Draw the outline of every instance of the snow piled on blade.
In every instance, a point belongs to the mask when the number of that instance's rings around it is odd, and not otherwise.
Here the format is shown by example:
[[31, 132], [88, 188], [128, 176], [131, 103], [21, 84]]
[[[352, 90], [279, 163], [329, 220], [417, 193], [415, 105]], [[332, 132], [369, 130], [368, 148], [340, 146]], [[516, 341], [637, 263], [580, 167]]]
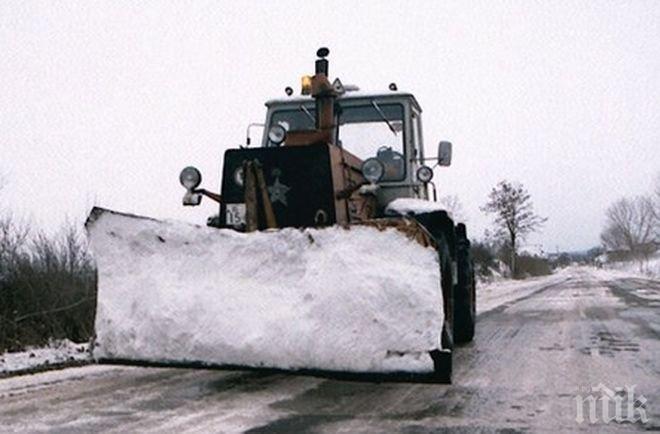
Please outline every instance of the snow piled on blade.
[[435, 251], [421, 246], [393, 229], [383, 231], [367, 226], [302, 230], [292, 229], [245, 234], [169, 221], [163, 222], [97, 210], [95, 220], [87, 225], [99, 273], [95, 358], [159, 362], [201, 362], [209, 364], [357, 372], [433, 372], [433, 363], [428, 351], [439, 348], [443, 320], [439, 265]]

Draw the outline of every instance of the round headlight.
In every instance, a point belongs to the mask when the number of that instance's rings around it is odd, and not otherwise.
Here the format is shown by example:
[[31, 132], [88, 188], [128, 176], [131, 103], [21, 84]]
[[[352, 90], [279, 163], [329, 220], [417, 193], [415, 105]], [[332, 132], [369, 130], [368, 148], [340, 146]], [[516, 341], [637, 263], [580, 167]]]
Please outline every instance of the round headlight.
[[180, 177], [180, 183], [188, 190], [193, 190], [199, 186], [202, 180], [200, 172], [195, 167], [189, 166], [181, 170]]
[[382, 179], [385, 170], [383, 165], [381, 161], [376, 158], [369, 158], [363, 162], [361, 170], [364, 177], [371, 183], [376, 183]]
[[430, 182], [433, 177], [433, 171], [430, 167], [426, 166], [421, 166], [417, 171], [417, 177], [421, 182], [426, 183]]
[[283, 126], [278, 124], [279, 125], [274, 125], [269, 129], [268, 134], [269, 141], [275, 145], [279, 145], [285, 141], [286, 137], [286, 130]]
[[233, 177], [235, 184], [241, 187], [244, 185], [244, 178], [243, 167], [239, 167], [233, 172]]

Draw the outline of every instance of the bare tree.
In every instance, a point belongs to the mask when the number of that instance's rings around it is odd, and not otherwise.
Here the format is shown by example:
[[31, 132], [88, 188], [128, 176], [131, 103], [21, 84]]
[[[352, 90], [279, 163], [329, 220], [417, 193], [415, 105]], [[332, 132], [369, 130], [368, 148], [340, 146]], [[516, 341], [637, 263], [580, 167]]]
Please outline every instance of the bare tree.
[[456, 222], [460, 222], [465, 223], [466, 219], [464, 211], [462, 204], [459, 199], [457, 195], [449, 195], [440, 197], [438, 201], [444, 208], [452, 219]]
[[601, 236], [602, 243], [609, 251], [624, 251], [632, 258], [640, 261], [640, 267], [657, 248], [657, 232], [658, 218], [653, 201], [650, 197], [639, 196], [632, 199], [624, 198], [619, 200], [610, 206], [606, 212], [606, 224]]
[[518, 241], [524, 240], [527, 235], [538, 230], [548, 218], [539, 217], [534, 211], [530, 195], [521, 183], [502, 180], [490, 192], [487, 203], [480, 209], [490, 214], [494, 214], [495, 235], [499, 238], [505, 240], [510, 254], [510, 265], [512, 274], [516, 277], [516, 261]]

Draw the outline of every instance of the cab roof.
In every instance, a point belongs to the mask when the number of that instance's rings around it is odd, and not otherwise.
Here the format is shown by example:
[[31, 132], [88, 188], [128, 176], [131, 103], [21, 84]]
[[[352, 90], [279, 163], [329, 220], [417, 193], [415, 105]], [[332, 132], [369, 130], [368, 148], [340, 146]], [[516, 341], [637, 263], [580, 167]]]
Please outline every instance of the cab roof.
[[[338, 100], [356, 100], [370, 98], [375, 98], [379, 100], [388, 99], [397, 99], [406, 98], [410, 100], [415, 108], [421, 113], [422, 110], [414, 95], [408, 92], [391, 91], [385, 92], [350, 91], [345, 92], [337, 97]], [[279, 98], [274, 98], [266, 101], [265, 105], [269, 108], [279, 105], [296, 104], [308, 103], [314, 101], [313, 97], [306, 95], [293, 95]]]

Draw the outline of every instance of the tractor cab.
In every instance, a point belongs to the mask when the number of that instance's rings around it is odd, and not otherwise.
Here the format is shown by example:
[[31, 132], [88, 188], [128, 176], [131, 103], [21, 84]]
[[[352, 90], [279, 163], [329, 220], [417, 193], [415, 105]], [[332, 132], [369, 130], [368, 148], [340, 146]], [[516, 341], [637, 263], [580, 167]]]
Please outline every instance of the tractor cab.
[[[363, 174], [367, 180], [377, 185], [378, 202], [385, 204], [394, 199], [404, 197], [429, 199], [427, 186], [433, 173], [424, 163], [425, 159], [422, 134], [421, 108], [412, 94], [394, 91], [386, 93], [365, 94], [355, 91], [347, 91], [336, 98], [332, 125], [331, 138], [334, 145], [363, 161]], [[267, 112], [261, 147], [299, 146], [300, 138], [316, 130], [316, 102], [310, 97], [290, 97], [266, 102]]]

